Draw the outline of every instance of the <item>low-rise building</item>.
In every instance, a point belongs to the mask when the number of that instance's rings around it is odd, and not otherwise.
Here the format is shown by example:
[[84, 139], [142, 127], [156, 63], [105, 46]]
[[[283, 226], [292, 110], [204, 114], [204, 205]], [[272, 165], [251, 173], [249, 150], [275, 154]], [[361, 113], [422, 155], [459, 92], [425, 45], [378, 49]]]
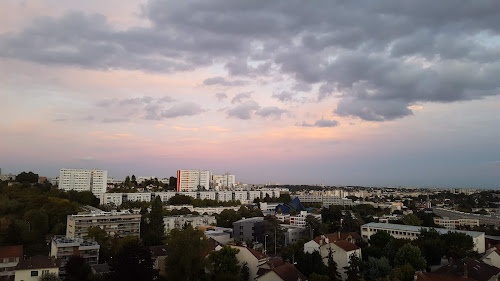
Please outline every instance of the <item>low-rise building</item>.
[[[401, 239], [408, 239], [413, 240], [417, 238], [420, 233], [422, 229], [431, 229], [428, 227], [415, 226], [395, 224], [385, 223], [376, 223], [372, 222], [361, 226], [361, 235], [363, 239], [368, 239], [374, 234], [380, 231], [384, 231], [396, 238]], [[454, 230], [438, 228], [434, 229], [441, 234], [445, 234], [453, 231], [463, 233], [472, 237], [474, 244], [473, 250], [479, 253], [485, 253], [485, 237], [484, 232]]]
[[436, 270], [434, 273], [438, 274], [456, 276], [467, 276], [473, 280], [480, 281], [497, 281], [500, 274], [500, 269], [493, 266], [487, 264], [479, 260], [471, 258], [463, 258], [465, 259], [455, 261]]
[[199, 227], [204, 226], [216, 225], [217, 222], [215, 216], [201, 215], [177, 215], [175, 216], [165, 216], [163, 219], [165, 226], [165, 232], [168, 233], [174, 228], [179, 229], [183, 228], [186, 225], [191, 225], [194, 229]]
[[100, 246], [97, 242], [82, 238], [78, 237], [73, 238], [69, 238], [64, 236], [54, 236], [51, 241], [50, 256], [60, 259], [61, 263], [61, 268], [63, 268], [72, 256], [78, 256], [82, 258], [90, 265], [98, 264]]
[[5, 280], [13, 280], [15, 274], [14, 269], [23, 258], [23, 245], [18, 245], [16, 246], [6, 246], [0, 247], [0, 280], [4, 281]]
[[466, 227], [464, 226], [474, 227], [479, 226], [479, 220], [477, 219], [450, 219], [446, 217], [444, 218], [434, 218], [434, 223], [437, 225], [444, 227], [448, 229], [455, 229], [459, 227]]
[[52, 273], [59, 276], [60, 260], [52, 257], [42, 256], [34, 256], [34, 257], [21, 261], [18, 264], [15, 268], [15, 281], [38, 281], [40, 277], [48, 273]]
[[489, 249], [485, 252], [485, 253], [481, 258], [482, 261], [487, 264], [493, 266], [500, 268], [500, 248], [494, 247]]
[[237, 221], [233, 223], [233, 235], [235, 240], [243, 242], [249, 241], [253, 241], [264, 242], [264, 217], [254, 217], [252, 218], [242, 219]]
[[121, 212], [114, 211], [110, 212], [95, 212], [73, 215], [68, 215], [67, 220], [66, 236], [70, 238], [81, 237], [87, 237], [89, 228], [92, 227], [99, 227], [105, 230], [108, 234], [112, 236], [116, 235], [121, 236], [131, 235], [138, 236], [140, 235], [140, 227], [141, 215], [127, 212]]
[[249, 269], [249, 280], [255, 280], [258, 271], [260, 266], [261, 266], [267, 262], [269, 258], [268, 256], [262, 253], [247, 247], [231, 245], [230, 247], [234, 249], [238, 249], [240, 251], [235, 255], [240, 265], [243, 266], [244, 263], [246, 263]]

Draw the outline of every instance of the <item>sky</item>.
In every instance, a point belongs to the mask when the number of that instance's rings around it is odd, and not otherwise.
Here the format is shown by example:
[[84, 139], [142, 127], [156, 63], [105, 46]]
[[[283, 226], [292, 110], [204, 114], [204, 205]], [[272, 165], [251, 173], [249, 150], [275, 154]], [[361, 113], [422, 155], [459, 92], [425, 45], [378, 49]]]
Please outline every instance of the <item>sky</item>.
[[500, 188], [500, 2], [495, 0], [455, 2], [450, 0], [312, 1], [284, 0], [269, 1], [199, 0], [147, 1], [5, 0], [0, 2], [0, 109], [0, 167], [3, 173], [36, 172], [42, 176], [55, 177], [61, 168], [105, 168], [113, 178], [123, 178], [127, 175], [164, 177], [175, 176], [177, 169], [206, 169], [216, 173], [233, 173], [239, 182], [258, 183], [438, 187]]

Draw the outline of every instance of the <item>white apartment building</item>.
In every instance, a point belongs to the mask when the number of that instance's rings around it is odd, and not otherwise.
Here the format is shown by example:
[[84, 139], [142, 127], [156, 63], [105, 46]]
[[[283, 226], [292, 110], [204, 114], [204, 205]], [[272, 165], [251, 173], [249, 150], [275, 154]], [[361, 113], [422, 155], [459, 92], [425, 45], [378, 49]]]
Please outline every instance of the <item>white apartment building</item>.
[[105, 230], [111, 236], [115, 235], [122, 236], [130, 235], [139, 236], [140, 232], [140, 228], [141, 214], [134, 214], [127, 212], [119, 212], [113, 211], [111, 212], [95, 212], [73, 215], [68, 215], [67, 220], [66, 236], [70, 238], [81, 237], [88, 237], [88, 228], [97, 226]]
[[108, 178], [106, 170], [97, 170], [75, 169], [61, 169], [59, 177], [59, 189], [66, 190], [86, 191], [90, 191], [98, 197], [107, 190], [107, 178]]
[[216, 200], [220, 202], [225, 202], [233, 200], [233, 192], [231, 191], [218, 191]]
[[190, 225], [194, 228], [199, 228], [197, 227], [216, 225], [217, 222], [215, 216], [203, 215], [179, 215], [175, 216], [165, 216], [163, 219], [165, 226], [165, 232], [168, 233], [174, 228], [179, 229], [183, 228], [186, 225]]
[[479, 220], [477, 219], [450, 219], [446, 217], [444, 218], [434, 218], [434, 224], [442, 226], [448, 229], [456, 229], [457, 227], [466, 226], [474, 227], [479, 226]]
[[294, 216], [290, 216], [289, 219], [289, 223], [290, 225], [299, 226], [306, 226], [306, 220], [307, 216], [311, 215], [320, 221], [321, 221], [321, 214], [317, 214], [307, 213], [307, 211], [301, 211], [300, 214]]
[[218, 194], [214, 191], [201, 191], [197, 193], [198, 197], [196, 198], [200, 199], [205, 200], [203, 199], [210, 200], [216, 200], [216, 195]]
[[177, 192], [192, 191], [196, 191], [199, 189], [203, 189], [208, 190], [210, 186], [210, 171], [206, 170], [177, 170]]
[[322, 206], [327, 208], [331, 205], [334, 205], [349, 206], [354, 204], [352, 200], [350, 199], [334, 196], [317, 194], [315, 195], [299, 195], [297, 196], [302, 203], [322, 203]]
[[[417, 238], [421, 231], [421, 229], [431, 229], [428, 227], [415, 226], [384, 223], [376, 223], [372, 222], [361, 226], [361, 235], [363, 239], [368, 239], [374, 234], [380, 231], [384, 231], [386, 232], [395, 238], [402, 239], [408, 239], [413, 240]], [[464, 233], [467, 235], [472, 237], [474, 244], [473, 250], [481, 254], [485, 252], [485, 236], [484, 232], [454, 230], [438, 228], [434, 228], [438, 233], [443, 234], [454, 231], [457, 232]]]
[[65, 266], [69, 259], [73, 256], [78, 256], [82, 257], [85, 261], [91, 265], [98, 264], [98, 261], [100, 246], [97, 242], [85, 239], [79, 237], [73, 238], [62, 236], [54, 236], [52, 239], [50, 251], [50, 256], [57, 258], [61, 260], [61, 268]]
[[231, 189], [235, 186], [236, 182], [235, 179], [235, 175], [231, 175], [227, 173], [226, 174], [220, 175], [212, 175], [211, 178], [211, 186], [217, 191], [227, 189]]

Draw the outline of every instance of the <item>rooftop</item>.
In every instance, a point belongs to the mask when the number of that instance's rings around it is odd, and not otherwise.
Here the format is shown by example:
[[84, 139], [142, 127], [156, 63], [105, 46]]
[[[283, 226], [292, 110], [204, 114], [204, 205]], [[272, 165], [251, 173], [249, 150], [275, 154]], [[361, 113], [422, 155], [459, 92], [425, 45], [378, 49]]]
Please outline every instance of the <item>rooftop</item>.
[[35, 256], [24, 261], [20, 261], [16, 267], [15, 266], [15, 270], [37, 269], [48, 268], [59, 268], [61, 263], [62, 262], [58, 259], [52, 257], [42, 256]]
[[264, 217], [254, 217], [250, 218], [247, 218], [241, 219], [233, 223], [248, 222], [256, 222], [263, 221], [264, 219]]
[[96, 242], [88, 239], [84, 239], [79, 237], [71, 238], [64, 236], [55, 236], [51, 239], [56, 245], [60, 246], [64, 246], [64, 244], [77, 244], [81, 246], [95, 246], [95, 245], [99, 246], [100, 245]]
[[360, 249], [358, 246], [346, 240], [342, 240], [333, 242], [333, 243], [345, 251], [348, 252]]
[[[474, 280], [481, 281], [486, 281], [490, 280], [494, 276], [498, 276], [500, 273], [500, 269], [493, 266], [487, 264], [476, 259], [470, 258], [466, 258], [448, 265], [442, 267], [436, 270], [435, 273], [440, 274], [444, 274], [454, 276], [464, 276], [466, 273], [469, 278]], [[464, 268], [466, 268], [466, 272], [464, 272]]]
[[0, 247], [0, 259], [14, 257], [22, 257], [23, 255], [23, 247], [22, 245], [18, 245], [16, 246], [8, 246]]
[[[362, 227], [380, 228], [392, 230], [393, 230], [420, 232], [422, 228], [428, 230], [432, 228], [430, 227], [414, 226], [409, 225], [405, 225], [386, 223], [378, 223], [373, 222], [366, 224], [362, 225]], [[457, 230], [453, 229], [433, 228], [434, 229], [441, 234], [445, 234], [449, 232], [455, 232], [464, 233], [475, 238], [484, 235], [484, 232], [470, 231]]]

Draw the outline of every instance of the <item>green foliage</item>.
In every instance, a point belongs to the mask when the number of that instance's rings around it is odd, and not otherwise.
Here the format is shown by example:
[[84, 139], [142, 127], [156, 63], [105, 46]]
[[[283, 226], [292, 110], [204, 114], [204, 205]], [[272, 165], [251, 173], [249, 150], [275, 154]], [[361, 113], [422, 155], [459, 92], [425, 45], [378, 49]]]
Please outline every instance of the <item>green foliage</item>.
[[390, 265], [389, 261], [387, 258], [383, 257], [379, 259], [373, 257], [369, 257], [367, 261], [363, 263], [363, 267], [364, 275], [367, 281], [374, 281], [378, 279], [379, 278], [383, 278], [385, 277], [391, 272], [392, 268]]
[[434, 229], [426, 230], [428, 229], [422, 229], [416, 240], [413, 241], [414, 244], [419, 247], [423, 255], [426, 260], [428, 265], [438, 265], [441, 263], [441, 259], [445, 253], [445, 245], [444, 241], [439, 233]]
[[161, 245], [165, 236], [165, 227], [163, 219], [163, 205], [159, 195], [153, 200], [150, 214], [146, 213], [142, 215], [141, 226], [141, 237], [147, 246]]
[[95, 241], [100, 245], [99, 256], [99, 261], [102, 262], [106, 262], [110, 259], [112, 255], [112, 251], [111, 238], [107, 233], [107, 232], [99, 227], [95, 226], [97, 227], [90, 227], [88, 231], [88, 237], [93, 239]]
[[218, 251], [213, 251], [209, 254], [208, 259], [208, 267], [213, 280], [237, 280], [241, 279], [241, 269], [242, 269], [236, 256], [239, 251], [240, 250], [232, 248], [229, 246], [225, 246]]
[[30, 171], [31, 172], [25, 173], [27, 172], [22, 172], [16, 176], [16, 181], [20, 182], [21, 183], [37, 183], [39, 178], [39, 175], [34, 173]]
[[402, 217], [402, 221], [405, 225], [409, 225], [418, 226], [422, 225], [422, 222], [416, 215], [412, 214], [407, 214]]
[[406, 244], [406, 245], [399, 249], [394, 259], [394, 263], [396, 267], [405, 266], [403, 265], [407, 264], [411, 265], [415, 270], [425, 270], [426, 266], [427, 266], [426, 261], [422, 255], [419, 248], [410, 244]]
[[[327, 267], [325, 265], [321, 256], [317, 250], [312, 253], [304, 253], [302, 249], [301, 251], [295, 252], [294, 256], [290, 258], [290, 262], [291, 261], [295, 260], [297, 264], [296, 263], [296, 268], [306, 276], [311, 276], [311, 274], [316, 273], [320, 275], [327, 275], [328, 273]], [[303, 242], [301, 242], [302, 246], [303, 249]]]
[[66, 280], [69, 281], [87, 281], [89, 280], [91, 275], [92, 275], [92, 271], [90, 266], [82, 257], [78, 256], [72, 256], [70, 258], [65, 266], [66, 271], [68, 276]]
[[59, 281], [59, 278], [57, 274], [53, 273], [49, 273], [41, 275], [38, 279], [38, 281]]
[[452, 258], [454, 260], [459, 260], [468, 256], [473, 256], [473, 251], [474, 243], [472, 237], [464, 233], [454, 232], [450, 232], [442, 236], [444, 241], [446, 250], [445, 254], [448, 258]]
[[359, 281], [363, 280], [363, 277], [361, 271], [361, 265], [362, 267], [361, 259], [355, 254], [351, 254], [349, 261], [349, 265], [346, 267], [344, 267], [347, 277], [346, 281]]
[[172, 177], [169, 178], [168, 189], [175, 190], [177, 189], [177, 179], [178, 178], [170, 176]]
[[378, 231], [378, 232], [370, 236], [370, 238], [369, 242], [371, 246], [381, 249], [383, 249], [387, 243], [394, 239], [390, 234], [384, 231]]
[[150, 280], [154, 280], [155, 274], [153, 267], [153, 263], [151, 259], [151, 253], [148, 248], [144, 247], [138, 237], [134, 236], [126, 236], [120, 240], [116, 249], [116, 253], [110, 261], [110, 265], [113, 272], [111, 276], [111, 280], [122, 281], [143, 280], [147, 281]]
[[241, 272], [241, 276], [243, 281], [250, 281], [250, 272], [247, 261], [246, 263], [245, 261], [242, 266]]
[[178, 194], [175, 195], [168, 200], [168, 204], [171, 205], [191, 205], [192, 203], [193, 198], [189, 196]]
[[202, 271], [204, 273], [205, 263], [204, 253], [208, 250], [209, 245], [202, 231], [193, 229], [191, 225], [189, 225], [184, 229], [175, 229], [171, 230], [167, 237], [167, 244], [169, 248], [169, 253], [165, 261], [166, 265], [167, 277], [170, 280], [199, 280]]
[[327, 265], [328, 275], [330, 279], [330, 281], [341, 281], [342, 279], [340, 274], [338, 270], [338, 265], [335, 261], [333, 257], [333, 252], [331, 248], [330, 247], [329, 252], [327, 258]]
[[330, 281], [330, 277], [327, 275], [322, 275], [315, 273], [313, 273], [309, 275], [309, 281]]
[[231, 209], [225, 209], [227, 210], [223, 210], [220, 214], [216, 215], [217, 225], [217, 226], [231, 228], [232, 228], [233, 221], [234, 222], [241, 219], [242, 217], [239, 213]]
[[267, 235], [267, 245], [268, 253], [270, 253], [270, 249], [273, 249], [272, 253], [276, 254], [277, 248], [284, 246], [284, 242], [285, 238], [284, 230], [280, 226], [280, 222], [275, 216], [271, 215], [264, 216], [264, 235]]
[[396, 281], [396, 280], [401, 281], [412, 281], [414, 280], [415, 270], [410, 264], [406, 264], [401, 266], [400, 266], [393, 269], [393, 270], [389, 275], [390, 279]]
[[332, 222], [339, 222], [342, 218], [342, 213], [343, 207], [338, 205], [331, 205], [327, 208], [325, 208], [321, 209], [321, 211], [322, 219], [323, 223]]

